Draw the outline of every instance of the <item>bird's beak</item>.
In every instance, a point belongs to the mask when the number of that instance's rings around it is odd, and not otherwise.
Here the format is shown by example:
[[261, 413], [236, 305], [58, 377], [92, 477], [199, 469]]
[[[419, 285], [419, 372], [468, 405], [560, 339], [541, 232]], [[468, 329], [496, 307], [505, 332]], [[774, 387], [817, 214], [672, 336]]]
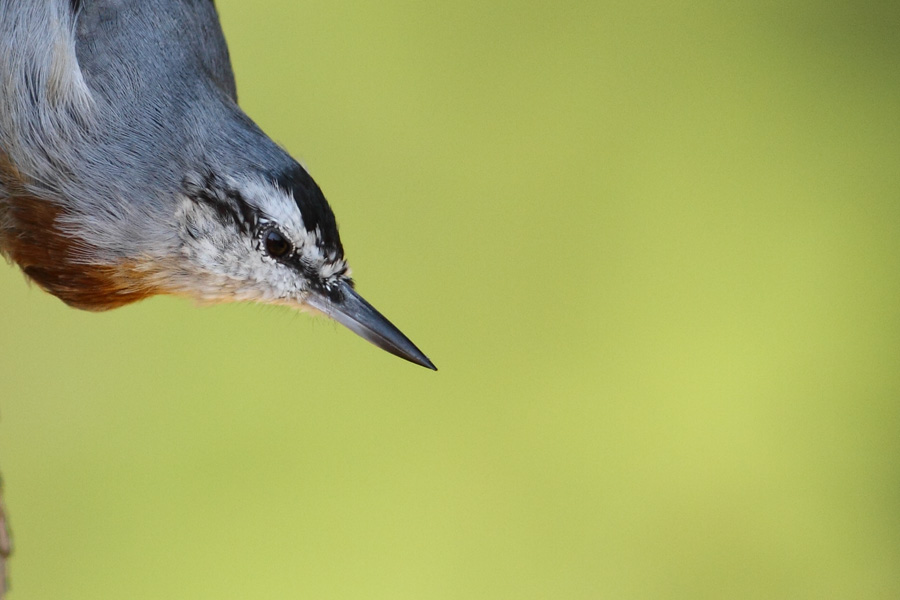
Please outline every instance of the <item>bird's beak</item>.
[[378, 347], [399, 357], [419, 365], [437, 371], [435, 365], [401, 332], [353, 289], [347, 282], [340, 282], [340, 300], [336, 301], [323, 294], [313, 292], [305, 300], [306, 304], [328, 316]]

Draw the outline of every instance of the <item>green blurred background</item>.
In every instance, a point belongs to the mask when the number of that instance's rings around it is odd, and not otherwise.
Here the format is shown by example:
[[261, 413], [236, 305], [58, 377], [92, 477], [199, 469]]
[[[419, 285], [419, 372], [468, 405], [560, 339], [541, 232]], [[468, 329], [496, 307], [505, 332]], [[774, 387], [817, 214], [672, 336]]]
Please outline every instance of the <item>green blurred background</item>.
[[280, 309], [246, 305], [199, 308], [186, 301], [162, 297], [100, 315], [76, 311], [25, 283], [16, 268], [0, 268], [0, 461], [15, 538], [11, 600], [106, 598], [528, 599], [721, 598], [896, 598], [900, 596], [900, 48], [897, 2], [557, 2], [311, 2], [218, 0], [244, 109], [308, 166], [333, 204], [359, 289], [437, 362], [436, 374], [384, 354], [333, 323]]

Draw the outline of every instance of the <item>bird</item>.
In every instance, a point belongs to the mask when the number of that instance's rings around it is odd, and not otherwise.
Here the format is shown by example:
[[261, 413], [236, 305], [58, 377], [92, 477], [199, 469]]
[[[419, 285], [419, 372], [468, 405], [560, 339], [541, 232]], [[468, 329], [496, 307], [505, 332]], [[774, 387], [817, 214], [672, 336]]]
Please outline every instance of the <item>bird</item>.
[[385, 351], [435, 371], [433, 362], [356, 291], [333, 212], [319, 186], [303, 166], [262, 131], [240, 108], [229, 53], [214, 0], [0, 0], [0, 254], [20, 267], [26, 278], [73, 308], [102, 312], [160, 294], [188, 297], [202, 303], [247, 302], [281, 305], [326, 315]]

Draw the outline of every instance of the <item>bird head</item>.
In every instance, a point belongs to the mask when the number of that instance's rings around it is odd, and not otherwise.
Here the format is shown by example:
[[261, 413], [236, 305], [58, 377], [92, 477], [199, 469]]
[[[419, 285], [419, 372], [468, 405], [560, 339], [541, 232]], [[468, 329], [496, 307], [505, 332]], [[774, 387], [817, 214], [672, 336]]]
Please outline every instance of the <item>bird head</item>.
[[295, 163], [282, 171], [221, 177], [210, 173], [189, 175], [185, 180], [175, 217], [179, 239], [177, 266], [166, 273], [164, 288], [174, 293], [191, 296], [203, 302], [249, 301], [282, 305], [323, 313], [382, 349], [419, 365], [435, 369], [430, 360], [404, 335], [356, 292], [343, 252], [334, 215], [319, 187], [301, 166]]

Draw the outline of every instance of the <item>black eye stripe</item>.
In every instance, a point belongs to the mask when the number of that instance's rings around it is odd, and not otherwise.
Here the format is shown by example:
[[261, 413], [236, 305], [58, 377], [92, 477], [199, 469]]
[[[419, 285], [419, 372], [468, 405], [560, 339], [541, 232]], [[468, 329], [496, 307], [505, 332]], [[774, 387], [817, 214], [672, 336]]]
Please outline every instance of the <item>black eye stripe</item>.
[[249, 233], [257, 227], [258, 217], [256, 210], [248, 204], [239, 192], [224, 185], [215, 175], [208, 173], [202, 180], [186, 177], [183, 184], [186, 195], [194, 201], [207, 206], [214, 210], [219, 220], [224, 224], [232, 225], [244, 233]]

